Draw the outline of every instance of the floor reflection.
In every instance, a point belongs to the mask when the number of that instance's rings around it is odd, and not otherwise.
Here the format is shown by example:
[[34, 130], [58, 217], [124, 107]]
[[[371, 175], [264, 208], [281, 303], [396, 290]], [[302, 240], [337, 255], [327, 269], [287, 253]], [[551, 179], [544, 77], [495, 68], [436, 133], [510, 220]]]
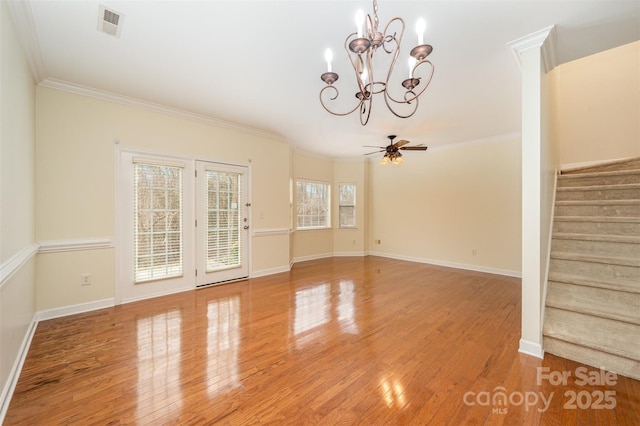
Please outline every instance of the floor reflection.
[[338, 315], [338, 320], [340, 323], [341, 328], [344, 332], [352, 334], [358, 334], [359, 330], [355, 318], [355, 304], [354, 306], [355, 295], [354, 282], [351, 280], [340, 280], [339, 285], [340, 292], [339, 299], [339, 303], [337, 307]]
[[401, 382], [391, 376], [387, 376], [382, 378], [380, 382], [380, 390], [387, 405], [389, 407], [403, 408], [406, 405], [405, 390]]
[[330, 286], [327, 282], [310, 288], [307, 288], [296, 291], [295, 300], [295, 309], [294, 334], [298, 335], [328, 322], [330, 318], [329, 311], [330, 305], [329, 301], [330, 291]]
[[138, 371], [137, 394], [138, 395], [136, 417], [140, 423], [147, 423], [156, 419], [169, 419], [180, 411], [182, 403], [182, 392], [180, 384], [181, 372], [180, 358], [181, 354], [181, 311], [173, 310], [168, 312], [137, 320], [137, 367]]
[[293, 330], [298, 348], [322, 336], [326, 332], [322, 326], [334, 321], [338, 322], [341, 330], [346, 333], [355, 334], [359, 332], [356, 320], [355, 299], [355, 286], [353, 280], [341, 280], [337, 283], [324, 283], [295, 291], [295, 310]]
[[238, 356], [240, 339], [240, 296], [233, 296], [226, 298], [209, 301], [207, 305], [207, 389], [209, 397], [213, 397], [224, 391], [239, 386]]

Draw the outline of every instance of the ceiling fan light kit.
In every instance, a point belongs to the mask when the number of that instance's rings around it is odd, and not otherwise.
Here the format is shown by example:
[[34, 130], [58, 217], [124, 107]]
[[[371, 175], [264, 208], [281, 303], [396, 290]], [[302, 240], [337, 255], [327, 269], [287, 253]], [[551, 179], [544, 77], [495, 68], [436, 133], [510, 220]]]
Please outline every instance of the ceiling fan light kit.
[[[382, 94], [388, 109], [398, 118], [407, 118], [413, 116], [418, 106], [418, 98], [428, 87], [433, 76], [434, 66], [427, 58], [433, 51], [432, 46], [423, 42], [425, 23], [421, 17], [416, 26], [419, 44], [410, 51], [409, 64], [409, 77], [401, 82], [401, 86], [406, 90], [401, 98], [394, 97], [389, 91], [389, 82], [396, 64], [405, 29], [405, 21], [398, 17], [391, 19], [380, 33], [379, 29], [378, 8], [377, 0], [373, 0], [373, 16], [363, 14], [360, 10], [356, 16], [357, 31], [348, 35], [345, 40], [344, 47], [350, 62], [354, 69], [357, 88], [355, 95], [357, 102], [354, 108], [345, 112], [335, 112], [327, 105], [338, 98], [340, 91], [333, 85], [340, 77], [332, 68], [333, 54], [329, 48], [325, 53], [327, 64], [327, 71], [320, 76], [326, 86], [320, 90], [320, 101], [325, 110], [334, 115], [341, 116], [348, 115], [358, 110], [361, 124], [366, 126], [370, 117], [373, 95]], [[390, 62], [386, 70], [380, 70], [381, 75], [385, 75], [385, 80], [375, 80], [374, 55], [377, 53], [390, 55]], [[426, 69], [426, 74], [422, 77], [415, 76], [419, 66], [421, 71]], [[420, 85], [420, 91], [413, 91]]]
[[427, 151], [428, 147], [421, 144], [414, 146], [404, 146], [410, 143], [408, 140], [400, 140], [394, 143], [393, 142], [397, 135], [390, 135], [386, 137], [391, 141], [386, 147], [374, 147], [380, 149], [366, 154], [364, 155], [369, 155], [381, 152], [385, 153], [379, 164], [383, 166], [390, 164], [395, 165], [399, 165], [403, 163], [403, 157], [400, 150]]

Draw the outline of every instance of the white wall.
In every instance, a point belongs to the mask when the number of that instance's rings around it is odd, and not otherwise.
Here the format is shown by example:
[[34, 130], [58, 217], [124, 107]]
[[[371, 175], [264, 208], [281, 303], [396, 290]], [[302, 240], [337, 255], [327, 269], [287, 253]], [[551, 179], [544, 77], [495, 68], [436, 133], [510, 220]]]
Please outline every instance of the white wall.
[[7, 4], [4, 0], [0, 6], [0, 61], [2, 65], [0, 74], [0, 278], [0, 384], [2, 388], [0, 416], [1, 421], [8, 403], [6, 398], [17, 367], [16, 362], [32, 328], [35, 311], [34, 298], [36, 253], [38, 247], [34, 240], [34, 176], [35, 106], [34, 83], [28, 62], [19, 43]]
[[[115, 140], [119, 141], [118, 147], [235, 164], [250, 164], [252, 202], [250, 223], [253, 231], [251, 276], [289, 269], [289, 245], [288, 238], [289, 216], [289, 146], [279, 138], [259, 135], [98, 99], [52, 88], [39, 86], [37, 90], [36, 198], [38, 208], [35, 219], [37, 238], [47, 246], [70, 240], [88, 241], [105, 238], [113, 240], [115, 229]], [[113, 245], [97, 249], [49, 252], [38, 255], [37, 310], [43, 311], [113, 299], [115, 286], [114, 270], [116, 261]], [[92, 286], [80, 286], [80, 277], [84, 272], [92, 275]]]
[[430, 149], [425, 152], [406, 152], [401, 166], [381, 166], [375, 161], [369, 162], [370, 186], [370, 218], [369, 248], [371, 253], [411, 260], [518, 276], [520, 272], [520, 193], [520, 138], [513, 135], [486, 141], [460, 144], [444, 149]]

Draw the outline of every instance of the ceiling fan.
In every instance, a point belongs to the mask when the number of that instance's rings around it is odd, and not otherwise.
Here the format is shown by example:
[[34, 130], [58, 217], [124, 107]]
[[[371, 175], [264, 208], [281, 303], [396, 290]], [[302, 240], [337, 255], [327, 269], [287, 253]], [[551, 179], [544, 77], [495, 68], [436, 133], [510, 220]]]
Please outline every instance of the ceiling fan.
[[379, 148], [379, 150], [364, 154], [369, 155], [381, 152], [385, 152], [385, 153], [379, 165], [386, 165], [390, 163], [397, 165], [401, 164], [403, 162], [401, 150], [426, 151], [428, 147], [421, 144], [414, 146], [404, 146], [410, 143], [408, 140], [400, 140], [394, 143], [393, 141], [396, 137], [396, 134], [387, 136], [391, 143], [385, 147], [367, 146], [366, 144], [365, 147]]

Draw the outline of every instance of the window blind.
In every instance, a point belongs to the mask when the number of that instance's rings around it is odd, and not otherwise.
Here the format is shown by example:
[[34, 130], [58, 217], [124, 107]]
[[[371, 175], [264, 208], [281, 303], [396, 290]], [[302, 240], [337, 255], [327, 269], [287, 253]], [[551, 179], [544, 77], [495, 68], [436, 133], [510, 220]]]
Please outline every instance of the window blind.
[[356, 226], [356, 184], [346, 183], [344, 184], [339, 184], [339, 227], [343, 228], [354, 227]]
[[153, 280], [181, 276], [183, 272], [183, 243], [182, 208], [182, 165], [153, 161], [145, 162], [140, 159], [134, 159], [134, 282], [138, 283]]
[[241, 205], [244, 195], [241, 191], [241, 174], [232, 172], [212, 170], [206, 170], [207, 176], [207, 248], [207, 272], [241, 266], [241, 245], [240, 230], [242, 226], [241, 211]]
[[330, 227], [330, 185], [325, 183], [297, 180], [297, 229], [317, 229]]

